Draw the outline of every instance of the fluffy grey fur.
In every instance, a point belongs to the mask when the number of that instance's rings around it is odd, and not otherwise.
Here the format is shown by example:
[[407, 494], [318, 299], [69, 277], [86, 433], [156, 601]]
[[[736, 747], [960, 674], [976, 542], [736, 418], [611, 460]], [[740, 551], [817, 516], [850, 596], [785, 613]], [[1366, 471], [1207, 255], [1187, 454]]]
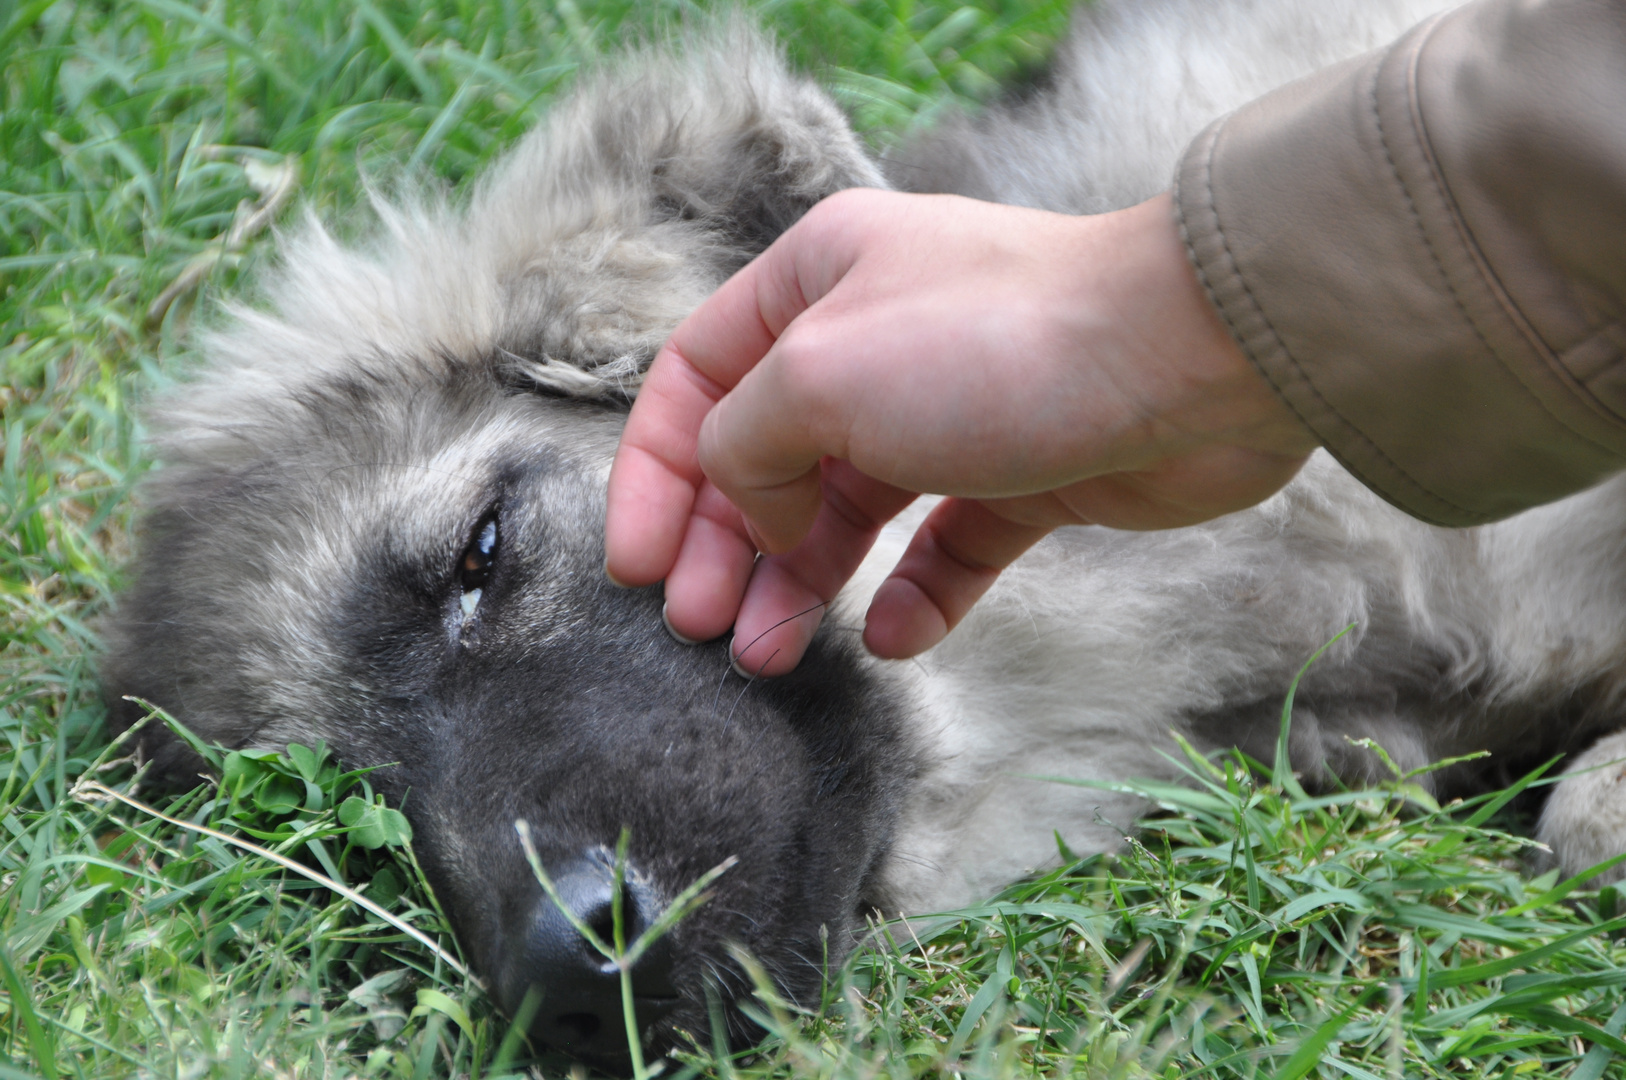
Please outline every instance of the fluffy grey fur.
[[[699, 300], [825, 194], [885, 181], [831, 102], [754, 35], [733, 25], [592, 76], [475, 189], [465, 208], [430, 199], [376, 207], [383, 226], [371, 246], [343, 248], [312, 220], [288, 240], [262, 309], [236, 308], [204, 342], [205, 370], [153, 412], [161, 468], [147, 485], [144, 551], [113, 627], [103, 680], [122, 720], [132, 693], [166, 706], [202, 736], [240, 747], [326, 739], [350, 765], [399, 763], [376, 774], [414, 820], [426, 865], [475, 961], [510, 1008], [534, 981], [548, 988], [538, 1032], [582, 1055], [614, 1062], [615, 1041], [583, 1022], [571, 999], [591, 973], [556, 977], [546, 904], [523, 861], [511, 823], [530, 821], [546, 860], [590, 878], [623, 826], [631, 826], [637, 897], [656, 906], [727, 855], [741, 858], [638, 991], [652, 1046], [705, 1026], [707, 983], [720, 987], [736, 1031], [745, 1031], [725, 942], [742, 941], [795, 997], [813, 995], [826, 955], [840, 956], [865, 911], [922, 913], [975, 900], [1054, 858], [1056, 830], [1076, 852], [1110, 849], [1145, 807], [1131, 797], [1026, 778], [1168, 776], [1169, 731], [1264, 754], [1288, 680], [1309, 655], [1349, 623], [1356, 627], [1309, 674], [1294, 714], [1293, 760], [1310, 778], [1362, 779], [1375, 765], [1348, 737], [1373, 736], [1405, 767], [1486, 748], [1497, 770], [1586, 744], [1619, 726], [1626, 635], [1626, 480], [1478, 531], [1444, 532], [1403, 517], [1320, 456], [1290, 488], [1258, 509], [1164, 535], [1064, 529], [1013, 568], [956, 632], [918, 663], [878, 663], [852, 646], [865, 602], [923, 510], [891, 527], [793, 677], [749, 686], [730, 673], [722, 644], [686, 648], [661, 631], [658, 590], [618, 591], [601, 576], [603, 487], [626, 404], [659, 342]], [[1209, 118], [1286, 79], [1390, 37], [1438, 5], [1430, 0], [1232, 0], [1099, 3], [1082, 16], [1042, 88], [926, 137], [888, 165], [898, 183], [1082, 212], [1122, 205], [1164, 188], [1182, 144]], [[1561, 784], [1541, 833], [1568, 868], [1626, 848], [1626, 805], [1612, 771]], [[175, 743], [151, 745], [160, 769], [182, 776], [196, 764]], [[1486, 776], [1460, 769], [1436, 777], [1443, 791], [1467, 788]], [[1626, 750], [1607, 739], [1591, 755], [1604, 762]]]

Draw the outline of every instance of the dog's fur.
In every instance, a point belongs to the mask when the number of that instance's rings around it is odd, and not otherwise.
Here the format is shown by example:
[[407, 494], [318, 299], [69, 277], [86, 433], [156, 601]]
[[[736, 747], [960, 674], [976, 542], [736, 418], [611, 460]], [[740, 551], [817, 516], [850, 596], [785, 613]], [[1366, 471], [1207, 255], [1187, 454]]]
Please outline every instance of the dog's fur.
[[[973, 901], [1056, 857], [1055, 832], [1076, 852], [1110, 849], [1145, 808], [1131, 797], [1031, 779], [1169, 776], [1169, 731], [1268, 757], [1282, 695], [1298, 665], [1348, 623], [1355, 626], [1307, 676], [1294, 713], [1292, 759], [1312, 779], [1372, 777], [1376, 762], [1347, 738], [1372, 736], [1404, 767], [1487, 748], [1501, 768], [1584, 746], [1619, 725], [1626, 661], [1626, 480], [1477, 531], [1445, 532], [1405, 518], [1319, 455], [1287, 490], [1258, 509], [1164, 535], [1063, 529], [1010, 570], [947, 641], [917, 662], [883, 664], [860, 653], [854, 632], [867, 594], [900, 551], [918, 512], [892, 526], [792, 677], [748, 685], [731, 673], [722, 643], [687, 648], [661, 630], [659, 590], [616, 590], [602, 576], [603, 487], [624, 411], [654, 350], [684, 313], [818, 200], [845, 187], [886, 183], [833, 104], [755, 35], [732, 23], [590, 77], [457, 208], [431, 198], [377, 207], [385, 227], [370, 247], [344, 248], [312, 221], [288, 242], [261, 309], [237, 308], [203, 343], [204, 371], [153, 413], [161, 468], [147, 485], [144, 549], [112, 628], [103, 681], [123, 723], [131, 693], [165, 706], [202, 737], [236, 746], [326, 740], [352, 766], [397, 762], [374, 778], [412, 817], [425, 865], [475, 962], [511, 1008], [529, 983], [512, 946], [540, 899], [511, 824], [529, 820], [546, 862], [611, 844], [628, 825], [640, 886], [665, 899], [727, 856], [740, 857], [710, 903], [675, 931], [673, 984], [685, 1004], [650, 1031], [656, 1045], [681, 1026], [703, 1031], [708, 978], [728, 997], [740, 984], [724, 943], [741, 942], [796, 996], [808, 996], [868, 910], [920, 913]], [[886, 168], [893, 183], [1084, 213], [1126, 205], [1166, 187], [1177, 152], [1205, 121], [1278, 83], [1397, 35], [1440, 0], [1120, 0], [1088, 9], [1041, 86], [908, 145]], [[1613, 770], [1562, 784], [1542, 829], [1568, 869], [1626, 847]], [[491, 520], [497, 523], [495, 564], [476, 594], [458, 564]], [[172, 742], [152, 746], [158, 771], [184, 777], [197, 763]], [[1443, 791], [1484, 780], [1462, 768], [1434, 776]]]

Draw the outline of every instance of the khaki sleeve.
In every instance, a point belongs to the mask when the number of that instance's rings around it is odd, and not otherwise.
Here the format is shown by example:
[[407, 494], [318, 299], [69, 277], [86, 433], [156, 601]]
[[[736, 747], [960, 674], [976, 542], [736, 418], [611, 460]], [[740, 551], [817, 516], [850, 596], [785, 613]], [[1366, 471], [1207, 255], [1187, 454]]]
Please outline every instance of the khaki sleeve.
[[1626, 465], [1626, 13], [1623, 0], [1480, 0], [1421, 25], [1395, 44], [1281, 89], [1213, 125], [1191, 145], [1177, 171], [1176, 204], [1189, 252], [1208, 293], [1244, 350], [1313, 432], [1357, 477], [1397, 506], [1426, 521], [1459, 526], [1489, 521], [1584, 488]]

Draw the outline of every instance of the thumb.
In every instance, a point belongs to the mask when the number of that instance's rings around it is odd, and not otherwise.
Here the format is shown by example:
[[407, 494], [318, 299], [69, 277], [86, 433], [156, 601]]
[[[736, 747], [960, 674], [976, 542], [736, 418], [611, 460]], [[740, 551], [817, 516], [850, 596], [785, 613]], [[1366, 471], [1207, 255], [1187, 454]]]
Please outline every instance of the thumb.
[[[611, 469], [605, 530], [607, 570], [612, 579], [627, 585], [646, 585], [662, 579], [675, 563], [696, 495], [705, 479], [699, 452], [702, 427], [711, 412], [769, 352], [785, 329], [840, 278], [852, 263], [826, 243], [830, 229], [819, 222], [836, 220], [828, 211], [820, 214], [825, 201], [754, 261], [741, 269], [679, 325], [653, 362], [630, 413]], [[751, 457], [752, 447], [724, 439], [723, 468], [737, 456]], [[786, 531], [774, 526], [762, 535], [778, 544]], [[817, 465], [815, 453], [790, 475], [803, 474]], [[816, 473], [803, 484], [817, 488]]]
[[[826, 303], [861, 258], [863, 226], [886, 193], [857, 190], [834, 195], [814, 208], [753, 263], [749, 278], [737, 278], [742, 290], [709, 302], [674, 333], [671, 345], [729, 391], [706, 413], [699, 432], [695, 456], [705, 476], [743, 513], [750, 535], [762, 551], [781, 554], [797, 545], [813, 525], [823, 505], [820, 464], [824, 457], [847, 458], [846, 421], [857, 400], [849, 384], [851, 366], [833, 362], [845, 352], [839, 319], [833, 323]], [[743, 348], [744, 334], [728, 335], [729, 304], [747, 306], [761, 332], [771, 338], [766, 350], [758, 351], [762, 338]], [[739, 327], [746, 317], [735, 311], [732, 325]]]

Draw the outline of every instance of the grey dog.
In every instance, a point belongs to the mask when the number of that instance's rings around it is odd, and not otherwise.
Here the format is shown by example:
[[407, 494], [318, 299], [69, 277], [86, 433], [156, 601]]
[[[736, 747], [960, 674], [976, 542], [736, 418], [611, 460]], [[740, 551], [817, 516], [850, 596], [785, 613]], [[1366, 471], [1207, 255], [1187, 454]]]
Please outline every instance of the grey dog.
[[[1305, 680], [1294, 717], [1292, 760], [1310, 779], [1361, 781], [1376, 763], [1349, 738], [1372, 737], [1406, 767], [1485, 748], [1509, 766], [1594, 743], [1583, 764], [1623, 757], [1619, 727], [1626, 647], [1626, 486], [1618, 480], [1557, 505], [1470, 532], [1439, 531], [1393, 511], [1322, 456], [1265, 506], [1197, 527], [1157, 535], [1061, 530], [1012, 569], [955, 633], [919, 662], [884, 663], [862, 654], [852, 628], [917, 517], [890, 529], [792, 676], [749, 683], [731, 672], [724, 644], [680, 645], [662, 629], [659, 590], [617, 590], [602, 575], [604, 485], [626, 407], [661, 340], [701, 299], [818, 201], [854, 185], [949, 191], [1079, 213], [1124, 206], [1165, 188], [1181, 146], [1211, 117], [1293, 77], [1396, 36], [1440, 0], [1120, 0], [1087, 8], [1038, 87], [911, 143], [883, 167], [868, 155], [830, 99], [736, 21], [628, 57], [587, 78], [459, 204], [429, 197], [377, 203], [382, 227], [369, 245], [343, 247], [314, 222], [288, 238], [259, 308], [233, 307], [201, 341], [202, 373], [152, 410], [160, 468], [146, 485], [143, 550], [111, 630], [103, 680], [121, 723], [134, 719], [126, 693], [160, 703], [206, 740], [261, 748], [325, 739], [349, 766], [393, 763], [374, 779], [412, 818], [424, 864], [468, 951], [505, 1008], [541, 986], [538, 1036], [612, 1066], [624, 1053], [616, 982], [536, 884], [514, 832], [523, 818], [569, 905], [595, 925], [611, 911], [606, 850], [631, 829], [628, 916], [635, 930], [708, 868], [738, 857], [705, 905], [637, 965], [638, 1019], [653, 1050], [708, 1027], [707, 994], [720, 1000], [734, 1035], [748, 1034], [731, 942], [755, 955], [790, 997], [809, 1000], [870, 913], [925, 913], [975, 900], [1055, 858], [1057, 831], [1077, 853], [1110, 849], [1145, 808], [1132, 797], [1036, 781], [1035, 774], [1104, 780], [1171, 775], [1169, 733], [1265, 755], [1289, 679], [1315, 649], [1354, 624]], [[1558, 786], [1541, 833], [1569, 869], [1626, 848], [1618, 773], [1594, 768]], [[150, 743], [156, 772], [183, 779], [198, 766], [178, 742]], [[1433, 777], [1443, 793], [1488, 779], [1460, 767]]]

